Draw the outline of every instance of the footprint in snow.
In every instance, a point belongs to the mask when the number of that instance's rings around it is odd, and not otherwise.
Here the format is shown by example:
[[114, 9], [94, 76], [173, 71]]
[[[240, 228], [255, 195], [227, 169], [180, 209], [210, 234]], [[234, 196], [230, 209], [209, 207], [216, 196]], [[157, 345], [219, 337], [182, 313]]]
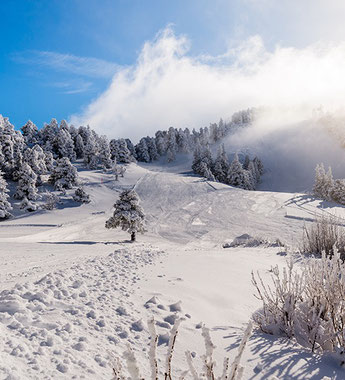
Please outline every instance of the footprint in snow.
[[183, 302], [179, 301], [173, 304], [169, 305], [169, 308], [171, 312], [181, 312], [182, 310], [181, 303]]

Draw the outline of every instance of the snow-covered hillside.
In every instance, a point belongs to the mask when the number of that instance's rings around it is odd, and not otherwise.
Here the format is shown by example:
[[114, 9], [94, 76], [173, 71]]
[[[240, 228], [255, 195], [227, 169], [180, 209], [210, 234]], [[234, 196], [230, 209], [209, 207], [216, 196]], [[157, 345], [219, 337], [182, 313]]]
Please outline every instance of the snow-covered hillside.
[[[174, 377], [187, 368], [184, 356], [186, 349], [195, 352], [197, 362], [204, 350], [200, 329], [201, 322], [211, 329], [211, 335], [217, 347], [215, 356], [221, 368], [223, 356], [234, 357], [236, 346], [252, 313], [261, 306], [253, 295], [254, 289], [251, 283], [251, 271], [259, 270], [264, 278], [269, 277], [271, 266], [286, 263], [286, 248], [298, 245], [302, 234], [302, 227], [321, 213], [334, 213], [343, 217], [344, 208], [318, 201], [303, 194], [246, 191], [203, 179], [187, 173], [179, 165], [167, 171], [157, 166], [129, 164], [125, 177], [115, 182], [112, 175], [99, 171], [79, 170], [79, 175], [92, 202], [78, 206], [66, 203], [66, 207], [49, 211], [37, 211], [0, 223], [0, 327], [0, 379], [86, 378], [111, 379], [114, 357], [121, 357], [129, 342], [146, 372], [144, 378], [149, 378], [147, 353], [149, 341], [147, 318], [155, 317], [159, 338], [158, 352], [162, 361], [173, 322], [178, 316], [184, 318], [180, 328], [173, 360]], [[246, 349], [241, 363], [245, 366], [244, 379], [267, 379], [274, 375], [284, 379], [318, 379], [326, 375], [345, 376], [334, 358], [317, 358], [307, 351], [288, 342], [255, 332]], [[120, 191], [134, 186], [148, 219], [147, 234], [138, 236], [138, 243], [128, 243], [129, 235], [119, 230], [108, 230], [104, 227]], [[263, 243], [255, 247], [222, 248], [224, 244], [245, 233], [258, 238]], [[278, 238], [286, 247], [275, 243]]]

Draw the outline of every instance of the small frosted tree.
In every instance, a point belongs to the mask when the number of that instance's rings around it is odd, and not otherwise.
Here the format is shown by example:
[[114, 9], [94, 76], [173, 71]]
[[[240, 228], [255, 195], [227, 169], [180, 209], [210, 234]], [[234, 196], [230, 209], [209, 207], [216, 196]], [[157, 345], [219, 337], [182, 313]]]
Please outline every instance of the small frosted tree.
[[114, 205], [115, 210], [113, 216], [109, 218], [106, 222], [105, 227], [109, 229], [119, 227], [123, 230], [128, 232], [131, 236], [131, 240], [133, 243], [136, 239], [136, 232], [145, 233], [145, 215], [142, 208], [139, 204], [139, 198], [137, 193], [133, 190], [125, 190], [120, 194], [120, 198]]
[[7, 187], [7, 183], [3, 177], [1, 170], [0, 172], [0, 219], [6, 219], [10, 217], [11, 217], [10, 209], [11, 210], [13, 209], [8, 201], [9, 196], [8, 193], [9, 191]]
[[329, 167], [327, 174], [326, 172], [323, 164], [321, 164], [316, 166], [315, 173], [316, 171], [315, 179], [315, 183], [313, 189], [314, 194], [317, 196], [326, 200], [330, 200], [330, 194], [332, 191], [333, 185], [334, 183], [331, 168]]
[[76, 190], [74, 195], [73, 196], [73, 200], [80, 203], [90, 203], [90, 195], [86, 193], [84, 189], [82, 187], [78, 187]]

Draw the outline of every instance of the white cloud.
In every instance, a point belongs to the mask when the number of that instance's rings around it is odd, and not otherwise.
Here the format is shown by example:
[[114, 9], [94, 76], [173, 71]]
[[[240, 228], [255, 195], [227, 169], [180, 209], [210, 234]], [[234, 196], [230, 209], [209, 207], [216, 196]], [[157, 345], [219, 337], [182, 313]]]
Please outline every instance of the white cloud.
[[74, 80], [70, 81], [58, 82], [49, 83], [46, 85], [60, 89], [63, 94], [74, 94], [83, 93], [87, 91], [91, 88], [92, 84], [92, 83], [87, 81], [81, 80]]
[[55, 70], [63, 71], [78, 75], [96, 78], [111, 78], [120, 67], [116, 64], [103, 60], [91, 57], [81, 57], [69, 54], [65, 54], [49, 51], [31, 51], [27, 52], [14, 54], [12, 57], [16, 62], [27, 64], [34, 64], [49, 67]]
[[109, 88], [94, 101], [79, 115], [72, 116], [70, 121], [76, 124], [89, 124], [99, 132], [111, 137], [128, 136], [135, 139], [141, 136], [154, 133], [158, 129], [164, 129], [170, 126], [198, 128], [221, 118], [226, 118], [239, 109], [262, 106], [279, 107], [298, 109], [298, 118], [309, 116], [314, 108], [323, 105], [326, 109], [344, 106], [345, 80], [345, 43], [331, 44], [314, 44], [303, 49], [277, 46], [272, 53], [266, 50], [260, 37], [255, 36], [219, 57], [193, 57], [188, 55], [189, 41], [185, 36], [175, 36], [172, 30], [168, 28], [160, 33], [154, 41], [145, 43], [135, 65], [117, 71]]

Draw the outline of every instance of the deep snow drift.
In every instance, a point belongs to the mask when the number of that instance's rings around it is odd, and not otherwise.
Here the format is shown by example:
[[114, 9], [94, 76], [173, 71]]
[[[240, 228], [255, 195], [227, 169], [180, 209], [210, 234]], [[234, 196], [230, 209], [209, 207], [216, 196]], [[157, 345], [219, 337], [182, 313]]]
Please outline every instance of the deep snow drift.
[[[122, 357], [127, 342], [133, 347], [148, 379], [148, 365], [147, 354], [149, 338], [146, 320], [154, 315], [159, 336], [159, 357], [162, 362], [172, 324], [177, 317], [183, 318], [173, 360], [174, 376], [187, 368], [184, 356], [184, 350], [195, 351], [197, 364], [204, 349], [200, 328], [201, 321], [211, 329], [211, 335], [216, 345], [216, 358], [220, 368], [224, 356], [234, 357], [236, 347], [245, 327], [253, 312], [261, 306], [253, 295], [254, 289], [251, 283], [251, 271], [259, 270], [264, 278], [269, 278], [271, 266], [285, 263], [286, 248], [278, 245], [263, 244], [255, 247], [222, 248], [224, 244], [245, 233], [273, 243], [278, 239], [289, 247], [298, 245], [304, 223], [308, 223], [322, 213], [335, 213], [344, 216], [344, 208], [296, 193], [251, 192], [208, 181], [192, 175], [163, 172], [162, 168], [130, 164], [124, 178], [116, 183], [111, 175], [100, 171], [79, 171], [85, 189], [91, 196], [91, 204], [29, 214], [0, 223], [0, 330], [2, 338], [0, 345], [0, 379], [86, 378], [109, 379], [112, 375], [112, 362], [116, 356]], [[244, 379], [266, 379], [273, 375], [286, 379], [318, 379], [325, 375], [342, 377], [344, 373], [336, 359], [326, 357], [318, 358], [289, 342], [255, 332], [248, 344], [242, 362], [245, 367]], [[138, 243], [128, 243], [129, 235], [121, 231], [104, 229], [105, 220], [112, 214], [112, 206], [120, 191], [133, 186], [139, 195], [148, 219], [148, 233], [138, 236]]]

